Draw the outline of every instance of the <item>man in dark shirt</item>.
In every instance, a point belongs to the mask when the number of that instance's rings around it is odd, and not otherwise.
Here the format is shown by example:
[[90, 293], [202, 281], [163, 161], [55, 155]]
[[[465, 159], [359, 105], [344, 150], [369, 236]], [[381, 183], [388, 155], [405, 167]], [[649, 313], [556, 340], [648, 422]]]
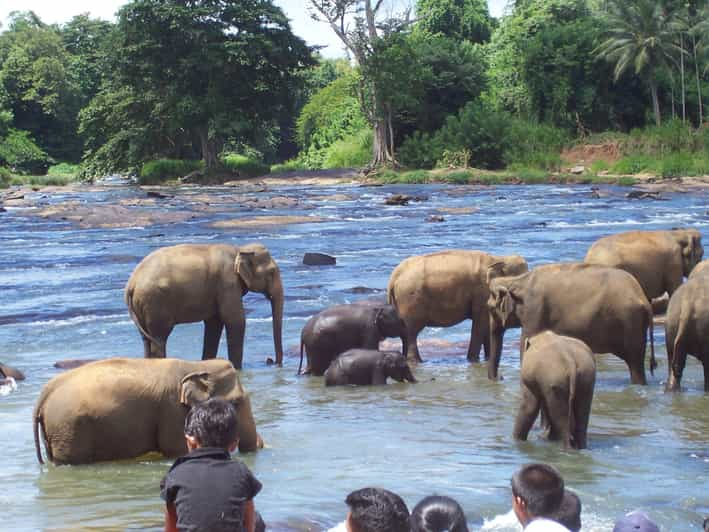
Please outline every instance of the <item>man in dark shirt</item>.
[[185, 436], [189, 453], [185, 456], [177, 459], [161, 482], [161, 497], [166, 501], [165, 527], [166, 531], [254, 532], [256, 514], [253, 499], [261, 489], [261, 484], [252, 474], [248, 467], [238, 460], [232, 460], [230, 453], [234, 451], [238, 444], [236, 413], [232, 405], [221, 399], [213, 398], [192, 407], [185, 418]]

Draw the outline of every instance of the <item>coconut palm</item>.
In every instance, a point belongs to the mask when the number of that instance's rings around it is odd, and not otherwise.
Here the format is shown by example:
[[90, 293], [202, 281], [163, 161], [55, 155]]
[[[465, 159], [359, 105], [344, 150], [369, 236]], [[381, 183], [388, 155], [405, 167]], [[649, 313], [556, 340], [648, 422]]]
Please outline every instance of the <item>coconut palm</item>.
[[656, 0], [614, 0], [608, 4], [608, 10], [605, 16], [607, 25], [606, 40], [600, 44], [596, 51], [598, 57], [615, 63], [614, 76], [616, 82], [631, 66], [635, 74], [645, 79], [650, 89], [654, 114], [657, 125], [661, 124], [661, 119], [658, 95], [657, 72], [675, 62], [674, 57], [685, 52], [675, 43], [676, 32], [672, 12], [667, 12], [661, 3]]

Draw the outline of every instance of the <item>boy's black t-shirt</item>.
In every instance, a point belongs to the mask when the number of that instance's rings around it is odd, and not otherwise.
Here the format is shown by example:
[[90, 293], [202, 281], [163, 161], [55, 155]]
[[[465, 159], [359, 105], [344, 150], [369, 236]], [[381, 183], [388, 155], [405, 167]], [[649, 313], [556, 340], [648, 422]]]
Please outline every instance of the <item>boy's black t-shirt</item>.
[[177, 459], [161, 482], [161, 497], [168, 503], [174, 503], [177, 513], [177, 526], [180, 531], [243, 531], [243, 503], [254, 498], [263, 487], [244, 463], [238, 460], [232, 460], [230, 455], [225, 449], [205, 447], [194, 450], [185, 456]]

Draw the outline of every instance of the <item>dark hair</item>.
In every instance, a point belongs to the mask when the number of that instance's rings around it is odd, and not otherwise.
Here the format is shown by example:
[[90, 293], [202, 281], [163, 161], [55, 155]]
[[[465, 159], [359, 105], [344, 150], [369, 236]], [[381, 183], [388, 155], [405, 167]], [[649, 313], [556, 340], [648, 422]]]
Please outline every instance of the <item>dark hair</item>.
[[526, 504], [527, 510], [533, 517], [547, 517], [559, 508], [563, 498], [564, 490], [563, 480], [557, 469], [552, 466], [541, 463], [533, 463], [525, 465], [513, 475], [511, 482], [512, 492], [515, 497], [520, 497]]
[[350, 492], [345, 501], [350, 508], [350, 519], [357, 532], [409, 532], [409, 511], [401, 497], [385, 489], [369, 487]]
[[549, 518], [563, 525], [572, 532], [579, 532], [581, 528], [581, 515], [582, 507], [580, 499], [576, 494], [569, 490], [565, 490], [562, 501], [558, 509], [549, 516]]
[[189, 410], [185, 419], [184, 431], [186, 435], [194, 437], [199, 442], [200, 446], [211, 447], [217, 447], [227, 449], [237, 438], [237, 418], [235, 410], [231, 403], [219, 398], [211, 398], [203, 402], [198, 403]]
[[410, 520], [412, 532], [441, 532], [445, 531], [456, 532], [468, 532], [468, 528], [463, 510], [457, 501], [449, 497], [443, 496], [428, 496], [419, 502], [412, 511]]

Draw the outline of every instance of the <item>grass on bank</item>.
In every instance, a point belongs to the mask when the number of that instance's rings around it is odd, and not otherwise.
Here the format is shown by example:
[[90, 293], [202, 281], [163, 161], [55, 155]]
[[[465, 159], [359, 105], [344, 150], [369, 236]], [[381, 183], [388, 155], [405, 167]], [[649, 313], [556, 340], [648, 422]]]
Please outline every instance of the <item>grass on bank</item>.
[[76, 182], [80, 180], [78, 176], [79, 169], [79, 165], [68, 163], [61, 163], [56, 165], [50, 166], [46, 175], [24, 175], [12, 173], [8, 168], [0, 167], [0, 188], [4, 188], [10, 186], [33, 186], [37, 187], [52, 186], [64, 186]]

